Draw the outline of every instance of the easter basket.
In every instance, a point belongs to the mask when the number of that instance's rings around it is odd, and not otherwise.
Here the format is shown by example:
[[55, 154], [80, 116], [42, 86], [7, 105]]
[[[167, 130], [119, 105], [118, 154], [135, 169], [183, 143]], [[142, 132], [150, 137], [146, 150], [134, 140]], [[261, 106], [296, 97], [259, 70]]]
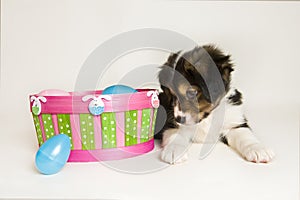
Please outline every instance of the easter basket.
[[71, 141], [71, 151], [68, 162], [86, 162], [110, 160], [115, 160], [132, 157], [146, 153], [150, 151], [154, 148], [154, 141], [153, 137], [157, 111], [159, 105], [158, 92], [152, 89], [138, 89], [136, 93], [102, 95], [102, 90], [89, 92], [75, 93], [70, 92], [65, 95], [54, 96], [46, 93], [43, 95], [40, 94], [30, 95], [30, 106], [36, 131], [39, 146], [52, 137], [61, 133], [68, 135]]

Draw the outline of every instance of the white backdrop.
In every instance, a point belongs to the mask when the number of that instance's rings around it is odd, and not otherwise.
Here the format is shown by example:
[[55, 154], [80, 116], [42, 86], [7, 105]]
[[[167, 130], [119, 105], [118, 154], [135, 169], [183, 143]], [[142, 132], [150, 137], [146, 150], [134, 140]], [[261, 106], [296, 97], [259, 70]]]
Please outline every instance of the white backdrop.
[[[296, 60], [299, 55], [299, 2], [207, 2], [180, 2], [166, 1], [151, 3], [132, 1], [121, 2], [111, 1], [63, 1], [3, 1], [2, 10], [2, 51], [1, 92], [6, 95], [16, 94], [22, 96], [48, 88], [59, 88], [72, 91], [81, 66], [90, 53], [103, 42], [120, 33], [140, 28], [157, 28], [168, 29], [186, 35], [200, 44], [215, 43], [226, 52], [232, 54], [236, 67], [235, 80], [240, 88], [247, 93], [247, 99], [258, 103], [267, 104], [271, 102], [275, 102], [282, 106], [282, 102], [297, 103], [299, 99], [295, 90], [298, 81], [299, 65]], [[138, 61], [142, 63], [161, 63], [165, 60], [165, 56], [157, 56], [153, 59], [144, 60], [138, 56], [131, 56], [130, 62], [126, 62], [122, 68], [115, 67], [113, 80], [118, 81], [121, 76], [120, 70], [126, 73], [126, 69], [134, 67]], [[22, 106], [21, 100], [16, 106]]]
[[[292, 141], [284, 146], [293, 150], [290, 160], [291, 173], [286, 179], [286, 188], [276, 195], [268, 194], [263, 197], [284, 197], [288, 194], [291, 199], [296, 199], [298, 189], [299, 143], [298, 128], [299, 118], [299, 80], [300, 68], [299, 64], [300, 40], [300, 2], [244, 2], [156, 1], [152, 2], [128, 1], [68, 0], [29, 0], [25, 1], [13, 0], [2, 0], [1, 11], [1, 125], [3, 129], [0, 133], [2, 138], [0, 148], [2, 153], [12, 146], [12, 141], [18, 141], [16, 146], [22, 147], [24, 151], [22, 159], [18, 148], [11, 151], [14, 157], [6, 155], [0, 174], [0, 189], [0, 197], [12, 197], [16, 196], [33, 197], [35, 192], [22, 188], [22, 181], [32, 178], [30, 168], [21, 172], [16, 176], [12, 175], [14, 160], [31, 163], [36, 146], [34, 131], [29, 109], [28, 95], [44, 89], [55, 88], [70, 91], [74, 89], [77, 76], [85, 60], [94, 49], [110, 38], [123, 32], [141, 28], [155, 28], [168, 29], [186, 35], [201, 45], [209, 43], [215, 43], [227, 53], [231, 54], [236, 67], [234, 75], [234, 82], [244, 93], [248, 115], [261, 137], [269, 144], [275, 145], [284, 140]], [[143, 51], [129, 54], [113, 63], [108, 74], [101, 82], [101, 87], [117, 82], [129, 71], [137, 66], [148, 64], [159, 64], [165, 61], [167, 54], [154, 51]], [[144, 193], [142, 189], [138, 192], [131, 192], [123, 194], [121, 189], [113, 195], [105, 195], [100, 191], [94, 195], [65, 188], [66, 192], [71, 191], [82, 197], [140, 198]], [[47, 192], [40, 188], [39, 197], [48, 196]], [[166, 191], [161, 190], [161, 197], [173, 196]], [[275, 137], [270, 133], [280, 130], [287, 131], [287, 133], [279, 132]], [[52, 197], [62, 196], [63, 192], [54, 193]], [[281, 153], [280, 146], [273, 148]], [[154, 175], [153, 181], [160, 179]], [[154, 86], [156, 74], [153, 74]], [[9, 169], [10, 173], [1, 173]], [[266, 126], [273, 126], [270, 131]], [[278, 173], [275, 165], [274, 174]], [[277, 182], [270, 179], [270, 184]], [[75, 197], [68, 193], [67, 197]], [[240, 199], [239, 195], [235, 195], [236, 199]], [[262, 134], [266, 129], [268, 134]], [[273, 116], [277, 121], [272, 121]]]

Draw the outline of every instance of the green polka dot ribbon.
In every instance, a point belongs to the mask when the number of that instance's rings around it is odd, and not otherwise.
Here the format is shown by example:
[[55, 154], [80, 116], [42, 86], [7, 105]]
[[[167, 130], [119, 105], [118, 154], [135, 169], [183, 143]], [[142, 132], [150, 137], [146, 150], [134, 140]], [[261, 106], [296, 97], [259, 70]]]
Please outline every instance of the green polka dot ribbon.
[[33, 118], [36, 131], [37, 135], [38, 143], [40, 147], [43, 143], [43, 139], [42, 132], [40, 125], [39, 119], [37, 115], [33, 114]]
[[42, 118], [44, 129], [46, 140], [47, 140], [54, 136], [54, 134], [55, 136], [54, 131], [55, 133], [53, 125], [52, 118], [51, 114], [42, 114]]
[[74, 146], [72, 140], [72, 133], [70, 119], [70, 115], [68, 114], [57, 114], [58, 126], [58, 128], [60, 133], [68, 135], [70, 139], [71, 143], [71, 149], [74, 149]]
[[95, 149], [94, 129], [94, 120], [92, 115], [90, 114], [80, 114], [80, 123], [81, 135], [82, 149], [85, 150], [90, 150]]
[[154, 136], [155, 129], [156, 117], [157, 113], [157, 109], [154, 109], [154, 112], [152, 122], [152, 130], [150, 134], [150, 138], [151, 140]]
[[[138, 110], [132, 110], [124, 112], [124, 146], [130, 146], [138, 144], [138, 131], [140, 134], [140, 143], [146, 142], [153, 138], [154, 133], [157, 109], [151, 110], [153, 109], [143, 109], [141, 113], [141, 123], [138, 127]], [[102, 145], [102, 149], [111, 148], [117, 148], [116, 121], [116, 117], [115, 113], [111, 112], [101, 113]], [[95, 145], [94, 118], [92, 114], [79, 114], [80, 124], [80, 132], [81, 136], [82, 150], [92, 150], [96, 148]], [[51, 114], [41, 114], [41, 122], [40, 121], [39, 117], [33, 114], [33, 118], [36, 131], [37, 135], [38, 142], [40, 146], [44, 143], [42, 130], [40, 124], [42, 122], [44, 129], [45, 139], [47, 140], [54, 136], [55, 134], [54, 124], [53, 123]], [[75, 149], [74, 148], [72, 137], [72, 132], [70, 120], [70, 114], [57, 114], [57, 121], [59, 133], [63, 133], [69, 136], [71, 143], [71, 149]], [[151, 121], [151, 114], [153, 114], [153, 118]]]
[[138, 139], [137, 132], [137, 112], [136, 110], [133, 110], [125, 112], [125, 146], [130, 146], [136, 144], [137, 144], [137, 137]]
[[150, 126], [151, 109], [143, 109], [142, 112], [142, 122], [140, 136], [140, 143], [143, 143], [148, 141], [149, 140]]
[[101, 114], [102, 133], [102, 148], [114, 148], [117, 146], [116, 137], [116, 120], [115, 113], [110, 112], [106, 112]]

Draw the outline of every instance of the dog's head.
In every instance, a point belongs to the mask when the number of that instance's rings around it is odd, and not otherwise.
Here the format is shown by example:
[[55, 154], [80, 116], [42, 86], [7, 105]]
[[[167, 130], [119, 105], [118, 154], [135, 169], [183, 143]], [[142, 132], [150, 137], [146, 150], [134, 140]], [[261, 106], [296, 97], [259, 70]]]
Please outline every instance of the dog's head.
[[228, 90], [231, 78], [231, 73], [233, 69], [229, 55], [226, 55], [214, 46], [208, 45], [209, 46], [198, 47], [181, 55], [180, 52], [176, 53], [170, 55], [166, 63], [160, 68], [162, 68], [159, 74], [159, 80], [163, 91], [162, 95], [165, 102], [160, 102], [168, 109], [172, 109], [167, 112], [174, 112], [174, 118], [177, 123], [189, 125], [195, 124], [206, 118], [217, 105]]

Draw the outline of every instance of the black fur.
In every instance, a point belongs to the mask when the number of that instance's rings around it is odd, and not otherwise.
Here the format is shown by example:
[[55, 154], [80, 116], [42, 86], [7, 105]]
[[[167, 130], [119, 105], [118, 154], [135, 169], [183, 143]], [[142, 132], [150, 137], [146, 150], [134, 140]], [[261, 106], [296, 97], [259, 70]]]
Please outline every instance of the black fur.
[[220, 137], [220, 141], [227, 145], [228, 145], [228, 140], [226, 136], [222, 135]]
[[244, 115], [244, 122], [240, 124], [235, 126], [236, 127], [232, 127], [235, 129], [242, 128], [247, 128], [251, 129], [251, 128], [248, 123], [248, 121]]
[[241, 128], [250, 128], [250, 127], [246, 121], [245, 123], [235, 126], [234, 129]]
[[[155, 126], [155, 133], [154, 138], [157, 139], [162, 139], [162, 134], [166, 129], [171, 128], [178, 128], [178, 124], [175, 122], [174, 113], [174, 109], [172, 103], [172, 101], [166, 93], [160, 93], [159, 96], [160, 101], [160, 105], [157, 112], [157, 118]], [[167, 90], [168, 89], [164, 90], [167, 91]]]
[[203, 116], [203, 118], [209, 117], [207, 116], [211, 113], [205, 112]]
[[233, 105], [241, 105], [243, 103], [242, 100], [242, 96], [241, 92], [239, 92], [236, 88], [234, 92], [235, 92], [235, 93], [228, 97], [228, 102]]

